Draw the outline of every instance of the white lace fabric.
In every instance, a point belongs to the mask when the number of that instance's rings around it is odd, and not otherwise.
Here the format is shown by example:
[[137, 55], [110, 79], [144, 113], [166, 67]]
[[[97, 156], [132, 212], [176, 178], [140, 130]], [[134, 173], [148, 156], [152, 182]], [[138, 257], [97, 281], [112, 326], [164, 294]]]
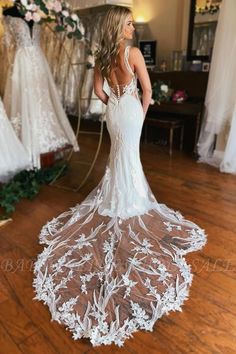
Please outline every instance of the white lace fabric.
[[[192, 278], [190, 267], [183, 256], [187, 253], [201, 249], [206, 244], [206, 236], [203, 230], [193, 223], [184, 219], [182, 215], [157, 202], [149, 187], [143, 172], [139, 154], [139, 144], [143, 120], [143, 109], [138, 97], [137, 88], [133, 91], [126, 90], [119, 99], [112, 93], [109, 99], [107, 109], [107, 125], [111, 140], [111, 150], [104, 177], [97, 186], [82, 203], [52, 220], [43, 227], [40, 236], [40, 242], [46, 245], [35, 264], [35, 274], [34, 285], [37, 299], [48, 305], [53, 319], [65, 325], [73, 334], [74, 340], [84, 337], [89, 338], [93, 346], [115, 343], [120, 346], [139, 329], [152, 330], [155, 323], [162, 315], [172, 311], [181, 310], [181, 306], [188, 297]], [[125, 54], [129, 50], [127, 46]]]
[[58, 92], [51, 73], [49, 66], [40, 46], [40, 25], [34, 24], [31, 35], [28, 24], [21, 18], [6, 16], [5, 23], [6, 31], [12, 38], [15, 42], [17, 47], [13, 63], [7, 80], [4, 97], [4, 102], [7, 113], [18, 136], [25, 147], [31, 160], [31, 167], [40, 168], [40, 154], [55, 150], [70, 144], [73, 146], [75, 151], [79, 149], [74, 132], [63, 109]]
[[1, 98], [0, 99], [0, 182], [6, 182], [14, 176], [14, 175], [22, 170], [29, 168], [30, 164], [27, 154], [23, 146], [17, 137], [11, 124], [6, 114]]

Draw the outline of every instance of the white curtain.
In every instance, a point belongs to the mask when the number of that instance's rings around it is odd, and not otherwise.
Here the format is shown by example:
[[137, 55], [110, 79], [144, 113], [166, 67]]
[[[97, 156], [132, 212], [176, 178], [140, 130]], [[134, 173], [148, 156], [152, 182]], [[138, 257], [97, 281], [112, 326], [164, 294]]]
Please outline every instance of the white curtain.
[[[198, 143], [199, 161], [211, 164], [219, 167], [220, 171], [225, 172], [236, 173], [236, 0], [223, 0], [221, 8], [217, 27], [214, 47], [208, 85], [205, 102], [205, 113], [202, 127]], [[222, 138], [223, 133], [225, 142], [219, 151], [215, 145], [216, 139]]]

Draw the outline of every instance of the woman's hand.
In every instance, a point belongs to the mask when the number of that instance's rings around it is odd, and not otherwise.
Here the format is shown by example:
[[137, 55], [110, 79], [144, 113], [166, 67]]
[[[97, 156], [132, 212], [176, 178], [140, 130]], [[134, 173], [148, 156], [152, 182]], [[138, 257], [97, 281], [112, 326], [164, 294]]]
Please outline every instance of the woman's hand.
[[103, 103], [107, 105], [107, 104], [109, 97], [103, 90], [104, 79], [103, 78], [99, 69], [97, 65], [95, 63], [94, 74], [94, 91], [97, 96]]
[[130, 62], [131, 66], [133, 66], [138, 77], [142, 90], [142, 103], [144, 115], [144, 120], [152, 98], [152, 89], [150, 80], [149, 76], [144, 59], [144, 58], [141, 52], [138, 48], [134, 47], [132, 47], [130, 51]]

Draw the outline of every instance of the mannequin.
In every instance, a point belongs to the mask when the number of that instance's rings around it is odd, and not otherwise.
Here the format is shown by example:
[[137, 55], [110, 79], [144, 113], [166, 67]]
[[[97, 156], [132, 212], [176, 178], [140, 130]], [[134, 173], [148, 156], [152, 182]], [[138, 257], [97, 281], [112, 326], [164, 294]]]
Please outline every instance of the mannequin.
[[27, 24], [29, 25], [31, 37], [32, 37], [32, 31], [34, 23], [34, 21], [33, 20], [27, 21], [25, 20], [23, 15], [20, 12], [17, 6], [17, 2], [16, 0], [16, 5], [13, 6], [4, 10], [3, 11], [3, 15], [5, 16], [18, 17], [24, 19]]

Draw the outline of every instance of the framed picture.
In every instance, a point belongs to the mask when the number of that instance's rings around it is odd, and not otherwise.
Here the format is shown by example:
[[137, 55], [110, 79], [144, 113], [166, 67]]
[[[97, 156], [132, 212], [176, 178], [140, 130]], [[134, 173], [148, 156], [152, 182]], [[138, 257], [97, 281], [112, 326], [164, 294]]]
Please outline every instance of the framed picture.
[[156, 53], [157, 41], [155, 40], [140, 40], [139, 43], [139, 48], [142, 53], [144, 57], [145, 62], [147, 67], [155, 67], [156, 65]]
[[209, 72], [210, 67], [210, 63], [208, 62], [203, 62], [202, 67], [202, 71], [205, 72]]
[[202, 62], [197, 60], [195, 60], [191, 62], [190, 67], [190, 71], [196, 71], [194, 72], [202, 71]]

